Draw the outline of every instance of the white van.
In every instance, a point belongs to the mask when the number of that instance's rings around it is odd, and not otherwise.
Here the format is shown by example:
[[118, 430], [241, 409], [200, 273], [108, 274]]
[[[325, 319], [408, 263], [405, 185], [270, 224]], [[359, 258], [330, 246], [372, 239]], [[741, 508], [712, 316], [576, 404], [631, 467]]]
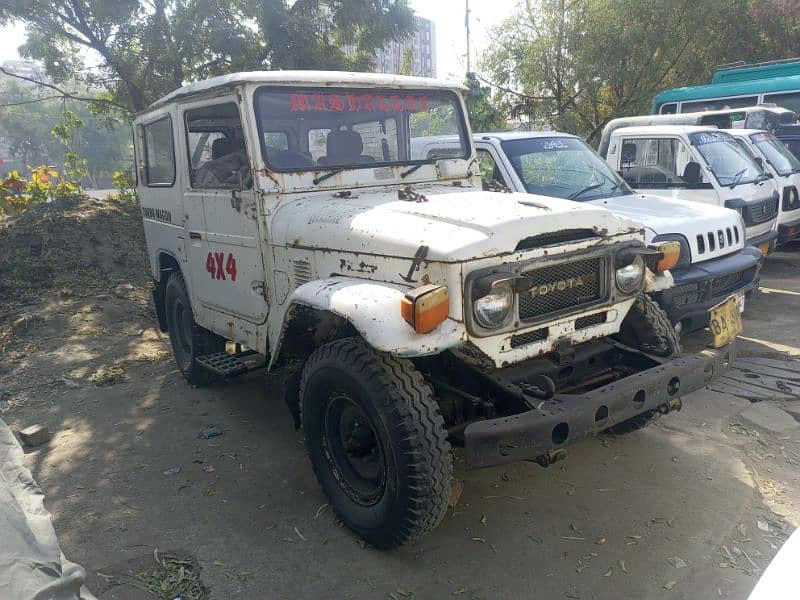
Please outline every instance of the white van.
[[777, 244], [781, 245], [800, 236], [800, 167], [800, 162], [784, 143], [773, 134], [765, 131], [746, 129], [732, 129], [727, 131], [732, 135], [763, 164], [767, 172], [771, 175], [778, 186], [781, 198], [781, 203], [778, 219], [778, 235]]
[[[631, 187], [651, 194], [727, 207], [739, 212], [745, 223], [747, 244], [758, 247], [765, 256], [774, 248], [778, 236], [777, 223], [780, 197], [775, 183], [728, 132], [704, 126], [658, 125], [617, 128], [610, 133], [607, 153], [604, 157], [613, 169], [617, 170]], [[699, 247], [699, 253], [714, 250], [710, 242]]]

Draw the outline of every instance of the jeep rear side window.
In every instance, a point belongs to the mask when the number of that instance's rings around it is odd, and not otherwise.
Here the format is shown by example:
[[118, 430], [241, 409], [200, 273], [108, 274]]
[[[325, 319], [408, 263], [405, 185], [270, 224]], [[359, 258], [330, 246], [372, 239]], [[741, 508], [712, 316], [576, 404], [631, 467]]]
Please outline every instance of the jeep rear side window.
[[[436, 159], [412, 153], [412, 149], [420, 145], [413, 142], [421, 137], [453, 135], [454, 147], [447, 156], [468, 158], [470, 149], [466, 136], [466, 127], [459, 100], [454, 93], [442, 90], [298, 88], [273, 88], [263, 87], [256, 91], [256, 112], [266, 161], [273, 170], [286, 172], [315, 170], [340, 167], [359, 168], [387, 165], [429, 162]], [[265, 141], [265, 133], [277, 129], [287, 132], [288, 149], [277, 148]]]
[[620, 170], [626, 182], [634, 188], [647, 189], [681, 188], [686, 187], [692, 170], [696, 168], [686, 145], [678, 138], [628, 138], [621, 141]]
[[175, 159], [171, 117], [165, 116], [159, 120], [143, 125], [144, 139], [144, 151], [146, 182], [149, 187], [171, 187], [175, 181]]
[[221, 104], [206, 106], [186, 111], [185, 116], [188, 150], [190, 178], [192, 187], [196, 189], [248, 189], [252, 187], [252, 176], [239, 113], [235, 103], [228, 102]]

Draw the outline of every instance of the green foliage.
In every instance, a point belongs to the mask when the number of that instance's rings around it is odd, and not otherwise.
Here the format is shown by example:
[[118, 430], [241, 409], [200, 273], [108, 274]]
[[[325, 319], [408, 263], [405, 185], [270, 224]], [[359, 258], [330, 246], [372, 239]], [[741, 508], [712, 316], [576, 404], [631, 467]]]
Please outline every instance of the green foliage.
[[[376, 50], [390, 40], [401, 39], [413, 31], [413, 14], [404, 0], [114, 0], [5, 0], [0, 6], [0, 23], [15, 21], [28, 25], [28, 38], [22, 52], [25, 56], [42, 61], [54, 81], [82, 81], [93, 87], [108, 90], [107, 100], [132, 110], [141, 110], [156, 99], [188, 82], [236, 71], [267, 69], [305, 69], [364, 70], [370, 66]], [[95, 109], [102, 112], [113, 104], [95, 104]]]
[[490, 88], [482, 85], [474, 73], [468, 73], [464, 82], [468, 89], [465, 99], [471, 125], [473, 131], [477, 132], [498, 131], [506, 128], [506, 123], [501, 111], [492, 101]]
[[410, 46], [404, 49], [402, 63], [399, 75], [406, 75], [408, 76], [413, 75], [413, 48]]
[[113, 182], [117, 191], [117, 198], [123, 202], [138, 203], [138, 197], [133, 180], [129, 171], [115, 171], [113, 175]]
[[28, 209], [32, 206], [45, 202], [75, 195], [80, 191], [77, 185], [61, 177], [57, 171], [45, 165], [35, 168], [28, 167], [29, 174], [28, 179], [24, 179], [18, 171], [14, 170], [7, 174], [4, 179], [0, 181], [0, 215], [7, 213], [13, 213]]
[[[653, 96], [663, 88], [708, 82], [714, 65], [740, 60], [751, 62], [794, 56], [800, 40], [800, 13], [791, 10], [777, 11], [789, 3], [779, 0], [717, 0], [658, 0], [650, 3], [637, 0], [521, 0], [515, 14], [495, 29], [493, 43], [481, 66], [500, 91], [500, 107], [512, 117], [536, 127], [550, 126], [596, 139], [605, 124], [614, 117], [648, 112]], [[780, 13], [779, 25], [774, 22]]]

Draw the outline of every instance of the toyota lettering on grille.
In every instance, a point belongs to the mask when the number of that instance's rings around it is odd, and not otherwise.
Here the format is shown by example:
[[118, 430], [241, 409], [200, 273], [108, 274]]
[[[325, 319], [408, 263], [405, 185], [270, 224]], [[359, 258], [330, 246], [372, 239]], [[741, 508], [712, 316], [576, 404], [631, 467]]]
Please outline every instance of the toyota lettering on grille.
[[578, 277], [563, 279], [542, 284], [534, 286], [530, 291], [531, 296], [535, 297], [540, 296], [545, 296], [557, 291], [564, 291], [585, 286], [584, 277]]

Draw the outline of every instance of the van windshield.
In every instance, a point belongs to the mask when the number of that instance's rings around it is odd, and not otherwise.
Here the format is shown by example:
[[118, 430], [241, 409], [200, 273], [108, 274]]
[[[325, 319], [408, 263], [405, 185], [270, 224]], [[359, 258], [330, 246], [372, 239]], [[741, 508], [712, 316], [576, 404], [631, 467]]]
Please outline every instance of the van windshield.
[[705, 160], [709, 168], [721, 186], [733, 186], [746, 183], [753, 183], [762, 179], [762, 172], [752, 155], [748, 154], [736, 141], [731, 135], [720, 131], [693, 132], [689, 136], [692, 142]]
[[779, 175], [784, 176], [800, 172], [800, 162], [778, 138], [771, 134], [767, 133], [757, 133], [750, 136], [751, 141], [756, 145]]
[[[291, 87], [263, 87], [256, 90], [255, 103], [260, 139], [265, 160], [272, 170], [285, 172], [335, 170], [432, 162], [441, 158], [469, 158], [470, 150], [467, 135], [468, 131], [458, 98], [453, 92], [442, 90], [375, 89]], [[414, 143], [419, 137], [452, 135], [452, 142], [445, 151], [427, 152], [424, 144]]]
[[548, 196], [582, 201], [629, 194], [633, 193], [626, 183], [589, 147], [581, 140], [569, 137], [534, 137], [521, 139], [503, 141], [501, 145], [510, 162], [525, 186], [527, 192]]

